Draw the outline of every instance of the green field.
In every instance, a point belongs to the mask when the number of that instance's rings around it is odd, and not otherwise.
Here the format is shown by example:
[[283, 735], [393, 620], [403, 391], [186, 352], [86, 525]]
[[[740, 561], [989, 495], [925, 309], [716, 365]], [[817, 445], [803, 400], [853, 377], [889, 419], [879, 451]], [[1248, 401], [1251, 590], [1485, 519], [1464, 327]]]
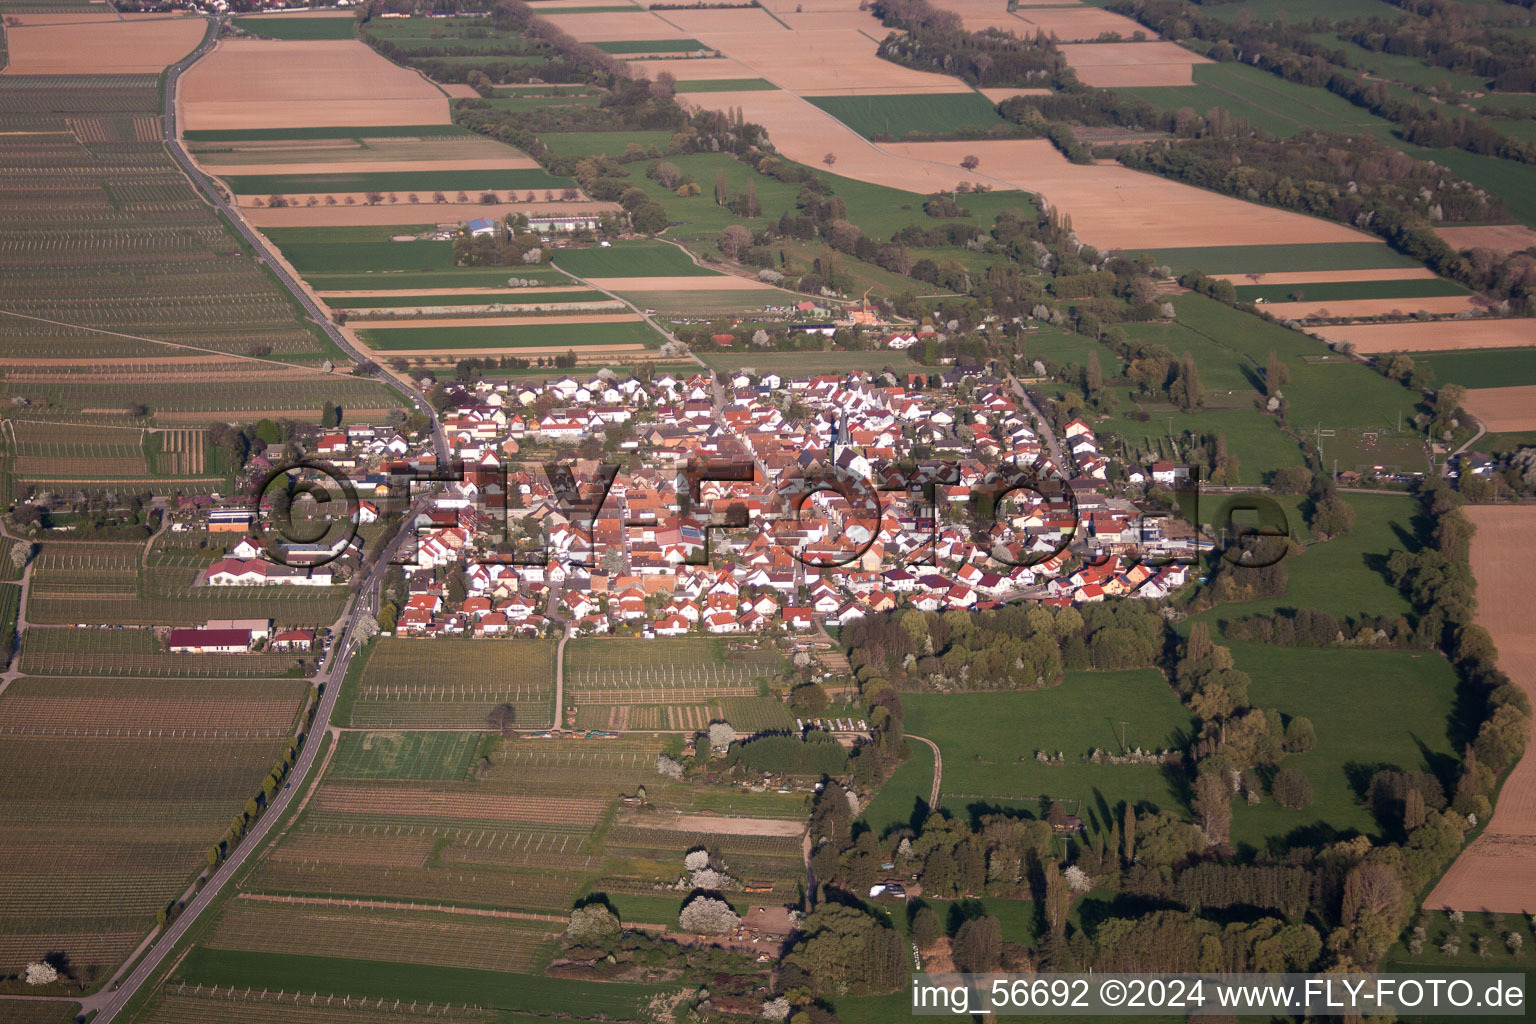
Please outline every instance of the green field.
[[1323, 282], [1285, 285], [1236, 285], [1237, 296], [1240, 301], [1251, 302], [1260, 299], [1270, 302], [1293, 302], [1293, 295], [1300, 294], [1305, 298], [1296, 301], [1323, 302], [1363, 299], [1400, 299], [1462, 295], [1469, 294], [1467, 289], [1448, 280], [1440, 278], [1416, 278], [1396, 280]]
[[810, 101], [866, 138], [900, 139], [910, 135], [981, 135], [987, 129], [1008, 123], [997, 113], [995, 104], [978, 92], [936, 94], [806, 97]]
[[[417, 271], [450, 271], [455, 269], [452, 242], [418, 240], [407, 242], [373, 241], [347, 241], [323, 242], [289, 241], [281, 230], [269, 229], [268, 234], [294, 268], [307, 277], [312, 273], [342, 272]], [[501, 284], [518, 268], [495, 268]], [[340, 288], [328, 282], [326, 288]]]
[[864, 810], [861, 820], [879, 836], [896, 827], [908, 826], [918, 804], [926, 806], [931, 793], [934, 762], [933, 753], [926, 744], [909, 739], [910, 756], [895, 771]]
[[1520, 348], [1506, 348], [1439, 352], [1412, 353], [1415, 363], [1433, 370], [1435, 383], [1458, 383], [1470, 388], [1487, 388], [1536, 384], [1536, 349]]
[[[646, 150], [653, 146], [663, 153], [670, 144], [672, 133], [665, 131], [637, 131], [609, 132], [595, 131], [591, 132], [565, 132], [544, 134], [539, 137], [556, 155], [575, 156], [586, 156], [602, 154], [617, 156], [624, 153], [628, 145], [633, 144]], [[644, 171], [642, 166], [631, 169], [631, 178], [641, 177], [634, 171]]]
[[765, 79], [758, 78], [754, 79], [713, 79], [676, 82], [675, 93], [755, 91], [777, 90], [777, 86]]
[[1416, 159], [1435, 161], [1469, 182], [1485, 189], [1502, 199], [1513, 218], [1524, 225], [1536, 227], [1536, 166], [1467, 152], [1459, 149], [1428, 149], [1391, 138], [1382, 139]]
[[483, 348], [545, 348], [552, 347], [578, 349], [587, 346], [626, 344], [656, 345], [661, 339], [649, 326], [639, 320], [615, 323], [575, 324], [555, 322], [535, 325], [434, 328], [393, 328], [385, 330], [359, 330], [359, 334], [371, 348], [385, 351], [396, 350], [435, 349], [462, 351]]
[[463, 191], [470, 194], [490, 190], [564, 189], [573, 185], [571, 179], [553, 176], [541, 169], [529, 169], [369, 172], [362, 173], [227, 175], [223, 179], [234, 193], [242, 195], [347, 193], [375, 191], [383, 193], [402, 192]]
[[[1229, 453], [1239, 460], [1238, 482], [1245, 485], [1262, 483], [1268, 471], [1286, 466], [1302, 465], [1304, 461], [1300, 447], [1282, 431], [1273, 418], [1251, 407], [1187, 413], [1153, 413], [1145, 423], [1122, 415], [1096, 420], [1092, 425], [1100, 437], [1113, 433], [1125, 443], [1125, 453], [1134, 461], [1142, 457], [1173, 458], [1178, 454], [1167, 439], [1170, 427], [1176, 435], [1187, 431], [1225, 439]], [[1104, 451], [1122, 454], [1118, 448], [1106, 445]]]
[[[345, 251], [325, 252], [315, 250], [310, 254], [325, 261], [322, 265], [333, 269], [314, 269], [302, 272], [305, 279], [319, 291], [368, 290], [398, 290], [405, 293], [420, 289], [458, 287], [505, 288], [510, 276], [540, 279], [551, 285], [568, 283], [569, 279], [546, 267], [452, 267], [450, 253], [447, 266], [424, 265], [406, 270], [381, 269], [374, 271], [353, 265], [352, 254]], [[412, 243], [423, 246], [443, 243]]]
[[197, 984], [275, 989], [296, 988], [306, 992], [377, 999], [477, 1005], [533, 1013], [556, 1014], [578, 1005], [587, 1013], [615, 1019], [635, 1019], [642, 1002], [660, 989], [655, 986], [590, 982], [477, 970], [338, 958], [211, 949], [198, 946], [173, 971], [173, 978]]
[[692, 316], [708, 314], [759, 312], [763, 307], [792, 305], [802, 300], [804, 296], [777, 290], [743, 289], [731, 290], [636, 292], [627, 291], [617, 293], [643, 309], [653, 309], [664, 314], [669, 313]]
[[1194, 86], [1116, 88], [1115, 92], [1148, 102], [1166, 112], [1188, 107], [1204, 115], [1216, 106], [1268, 133], [1283, 137], [1311, 129], [1345, 132], [1371, 127], [1388, 127], [1391, 123], [1324, 89], [1296, 84], [1254, 67], [1236, 63], [1194, 64]]
[[606, 53], [618, 55], [661, 53], [686, 53], [709, 49], [698, 39], [683, 39], [603, 41], [591, 44]]
[[475, 761], [481, 734], [470, 732], [434, 733], [430, 732], [344, 732], [331, 771], [332, 776], [344, 778], [431, 780], [463, 780]]
[[1455, 701], [1456, 673], [1439, 653], [1288, 648], [1230, 643], [1238, 668], [1250, 674], [1249, 700], [1257, 707], [1277, 707], [1284, 716], [1304, 715], [1314, 723], [1318, 745], [1307, 753], [1287, 756], [1282, 763], [1306, 773], [1315, 797], [1312, 805], [1300, 811], [1287, 811], [1270, 799], [1254, 807], [1234, 803], [1233, 841], [1280, 850], [1291, 844], [1281, 841], [1295, 830], [1314, 830], [1319, 836], [1352, 831], [1378, 835], [1383, 833], [1361, 797], [1361, 788], [1377, 768], [1389, 767], [1400, 771], [1430, 771], [1453, 785], [1461, 739], [1448, 736]]
[[233, 24], [244, 31], [270, 39], [295, 40], [345, 40], [354, 38], [356, 20], [351, 17], [296, 17], [280, 15], [267, 15], [255, 17], [238, 17], [233, 19]]
[[358, 297], [337, 297], [326, 302], [334, 308], [356, 309], [451, 306], [478, 306], [496, 304], [509, 304], [526, 305], [608, 301], [608, 297], [600, 292], [587, 290], [572, 292], [550, 292], [531, 289], [525, 292], [513, 291], [480, 294], [428, 295], [404, 293], [397, 295]]
[[1176, 275], [1196, 269], [1208, 274], [1375, 269], [1421, 266], [1417, 262], [1378, 242], [1343, 242], [1339, 243], [1196, 247], [1168, 249], [1136, 249], [1130, 255], [1148, 254], [1156, 265], [1169, 265]]
[[645, 276], [683, 277], [688, 276], [717, 276], [715, 272], [693, 263], [683, 251], [668, 242], [618, 242], [607, 248], [598, 247], [556, 250], [554, 263], [562, 270], [582, 278]]
[[[1195, 723], [1162, 676], [1152, 669], [1114, 672], [1069, 672], [1061, 686], [1039, 691], [904, 695], [907, 732], [935, 740], [943, 752], [942, 804], [960, 814], [973, 804], [1010, 803], [1038, 812], [1041, 796], [1071, 801], [1085, 821], [1102, 820], [1121, 800], [1175, 809], [1181, 801], [1158, 765], [1110, 765], [1082, 763], [1081, 756], [1095, 748], [1119, 753], [1121, 721], [1126, 721], [1126, 745], [1146, 749], [1179, 748], [1189, 741]], [[1036, 762], [1035, 751], [1064, 752], [1064, 763], [1057, 766]], [[899, 815], [900, 809], [892, 807], [884, 813]]]
[[810, 374], [848, 372], [857, 370], [880, 371], [888, 367], [898, 372], [920, 369], [905, 352], [884, 350], [833, 352], [806, 351], [727, 350], [699, 353], [699, 357], [712, 369], [724, 372], [750, 367], [761, 373], [775, 372], [784, 375], [800, 376]]
[[1123, 364], [1111, 349], [1085, 336], [1040, 323], [1023, 335], [1023, 358], [1025, 365], [1037, 359], [1063, 367], [1070, 365], [1086, 366], [1090, 353], [1097, 354], [1102, 370], [1106, 378], [1119, 374]]
[[[1304, 358], [1327, 355], [1326, 347], [1304, 335], [1191, 292], [1174, 299], [1179, 326], [1204, 337], [1226, 352], [1229, 360], [1241, 360], [1215, 372], [1220, 380], [1230, 381], [1234, 372], [1249, 378], [1255, 391], [1269, 352], [1274, 351], [1287, 367], [1291, 381], [1282, 390], [1290, 405], [1288, 419], [1294, 430], [1327, 429], [1400, 430], [1416, 413], [1417, 395], [1354, 360], [1308, 361]], [[1214, 386], [1203, 357], [1195, 348], [1203, 383], [1208, 390]], [[1421, 470], [1423, 464], [1414, 464], [1410, 469]]]
[[277, 128], [185, 130], [182, 134], [187, 141], [202, 142], [223, 142], [385, 138], [418, 138], [452, 136], [469, 136], [475, 133], [454, 124], [427, 124], [421, 125], [386, 126], [304, 127]]

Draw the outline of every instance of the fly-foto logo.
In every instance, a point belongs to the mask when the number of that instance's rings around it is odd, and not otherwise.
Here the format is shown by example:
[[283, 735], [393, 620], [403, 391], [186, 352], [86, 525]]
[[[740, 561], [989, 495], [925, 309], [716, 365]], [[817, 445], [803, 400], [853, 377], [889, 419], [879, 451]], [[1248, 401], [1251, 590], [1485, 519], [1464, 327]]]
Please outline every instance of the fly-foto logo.
[[[821, 571], [866, 568], [878, 542], [880, 559], [904, 568], [939, 566], [942, 536], [960, 524], [991, 561], [1003, 569], [1044, 566], [1090, 540], [1077, 488], [1048, 463], [1006, 463], [965, 481], [961, 463], [937, 462], [876, 464], [866, 473], [835, 463], [794, 469], [769, 484], [751, 458], [694, 459], [678, 468], [671, 512], [677, 523], [671, 563], [682, 566], [711, 566], [719, 540], [744, 533], [764, 536], [805, 568]], [[471, 531], [481, 564], [542, 565], [554, 562], [594, 569], [601, 563], [600, 521], [625, 529], [656, 527], [656, 509], [636, 518], [614, 492], [621, 466], [552, 460], [541, 464], [549, 498], [538, 529], [521, 528], [520, 483], [505, 466], [467, 465], [459, 460], [443, 466], [407, 465], [391, 472], [377, 502], [380, 516], [399, 515], [440, 485], [456, 485], [453, 501], [413, 517], [414, 536], [396, 549], [395, 563], [418, 564], [422, 539], [445, 528]], [[1136, 509], [1130, 538], [1118, 541], [1115, 556], [1151, 567], [1193, 563], [1214, 551], [1235, 568], [1268, 568], [1286, 556], [1291, 525], [1284, 508], [1267, 494], [1209, 495], [1195, 466], [1176, 492], [1174, 509]], [[278, 564], [314, 567], [336, 559], [353, 547], [361, 517], [357, 489], [344, 472], [321, 460], [306, 459], [273, 468], [261, 482], [252, 500], [265, 555]], [[1170, 520], [1194, 525], [1191, 541], [1175, 549], [1165, 542]], [[884, 545], [894, 522], [903, 536], [901, 545]], [[753, 493], [752, 502], [732, 500], [733, 487]], [[1209, 521], [1200, 507], [1221, 498]]]

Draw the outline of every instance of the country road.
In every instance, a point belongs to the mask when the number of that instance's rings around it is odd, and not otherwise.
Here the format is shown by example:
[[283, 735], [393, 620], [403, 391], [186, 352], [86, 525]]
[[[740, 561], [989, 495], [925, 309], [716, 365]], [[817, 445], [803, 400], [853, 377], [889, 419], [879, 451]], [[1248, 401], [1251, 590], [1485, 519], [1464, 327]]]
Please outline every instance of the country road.
[[[201, 915], [236, 876], [284, 816], [299, 791], [285, 786], [226, 860], [191, 897], [175, 921], [151, 939], [148, 951], [124, 977], [115, 976], [98, 992], [81, 1000], [82, 1014], [97, 1011], [94, 1022], [106, 1024], [149, 982]], [[402, 526], [379, 555], [353, 597], [351, 610], [313, 680], [322, 689], [320, 702], [289, 778], [302, 781], [313, 767], [329, 725], [349, 664], [361, 645], [354, 640], [357, 623], [376, 614], [383, 576], [400, 548], [413, 537], [418, 506], [409, 508]], [[175, 91], [180, 74], [210, 51], [218, 32], [219, 19], [210, 19], [210, 30], [197, 50], [167, 70], [164, 107], [166, 148], [203, 193], [265, 261], [274, 275], [341, 350], [361, 362], [362, 357], [268, 249], [264, 239], [245, 224], [214, 185], [198, 172], [177, 139]], [[449, 453], [444, 433], [425, 395], [414, 387], [377, 370], [386, 384], [427, 412], [437, 464], [444, 465]]]
[[[212, 16], [209, 32], [195, 51], [167, 69], [164, 92], [163, 141], [168, 152], [211, 205], [222, 214], [242, 239], [254, 249], [266, 267], [338, 348], [360, 364], [369, 361], [345, 336], [270, 248], [265, 238], [249, 226], [215, 183], [200, 172], [181, 143], [177, 122], [176, 89], [181, 74], [213, 49], [222, 20]], [[437, 416], [425, 393], [380, 368], [375, 371], [376, 378], [425, 412], [429, 418], [434, 448], [442, 465], [446, 460], [448, 445]]]
[[919, 741], [931, 748], [934, 756], [934, 770], [929, 799], [928, 803], [930, 810], [937, 810], [942, 792], [942, 778], [943, 766], [941, 750], [935, 742], [927, 738], [908, 733], [906, 739]]

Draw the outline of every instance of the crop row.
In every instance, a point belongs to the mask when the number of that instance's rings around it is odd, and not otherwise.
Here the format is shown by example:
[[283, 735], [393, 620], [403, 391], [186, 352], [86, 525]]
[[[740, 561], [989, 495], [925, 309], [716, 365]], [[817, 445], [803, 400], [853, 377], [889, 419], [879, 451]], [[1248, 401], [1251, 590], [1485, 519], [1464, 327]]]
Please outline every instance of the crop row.
[[148, 1011], [144, 1024], [207, 1024], [210, 1020], [227, 1024], [418, 1024], [423, 1018], [450, 1024], [490, 1024], [499, 1017], [492, 1011], [457, 1006], [417, 1004], [398, 1000], [368, 1000], [283, 990], [277, 992], [211, 988], [200, 985], [169, 985]]
[[290, 863], [268, 860], [259, 866], [251, 885], [261, 891], [423, 901], [462, 906], [512, 907], [565, 912], [588, 876], [555, 870], [522, 871], [484, 867], [376, 868], [364, 865], [333, 865]]

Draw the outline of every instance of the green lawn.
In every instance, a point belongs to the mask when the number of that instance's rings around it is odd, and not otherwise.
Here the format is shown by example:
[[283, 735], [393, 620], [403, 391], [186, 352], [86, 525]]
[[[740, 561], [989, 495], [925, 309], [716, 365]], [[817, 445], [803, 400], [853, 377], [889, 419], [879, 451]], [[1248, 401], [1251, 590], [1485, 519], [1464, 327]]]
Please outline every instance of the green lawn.
[[[1093, 427], [1100, 437], [1112, 432], [1125, 442], [1128, 455], [1135, 461], [1146, 453], [1164, 457], [1173, 453], [1160, 447], [1170, 430], [1177, 435], [1189, 431], [1226, 438], [1229, 453], [1239, 460], [1239, 484], [1260, 484], [1268, 471], [1285, 466], [1303, 465], [1301, 448], [1282, 431], [1274, 418], [1250, 407], [1190, 413], [1154, 413], [1149, 421], [1143, 422], [1121, 415], [1095, 421]], [[1104, 449], [1120, 453], [1117, 448]]]
[[686, 53], [709, 49], [699, 39], [683, 39], [604, 41], [591, 44], [604, 52], [615, 55], [661, 53]]
[[1412, 353], [1415, 362], [1434, 371], [1436, 383], [1458, 383], [1470, 388], [1487, 388], [1536, 384], [1536, 349], [1507, 348], [1437, 352]]
[[1237, 299], [1249, 303], [1261, 298], [1268, 302], [1293, 302], [1293, 295], [1300, 294], [1305, 298], [1296, 301], [1324, 302], [1360, 299], [1401, 299], [1461, 295], [1469, 294], [1467, 289], [1451, 281], [1440, 278], [1414, 278], [1397, 280], [1322, 282], [1285, 285], [1237, 285]]
[[557, 1014], [577, 1005], [592, 1016], [605, 1015], [610, 1019], [638, 1018], [641, 1004], [660, 989], [656, 986], [590, 982], [488, 971], [339, 958], [222, 950], [196, 947], [177, 965], [172, 977], [191, 983], [273, 989], [293, 988], [318, 994], [416, 1002], [466, 1004], [542, 1014]]
[[[914, 224], [924, 227], [939, 226], [949, 221], [930, 218], [923, 210], [923, 195], [825, 173], [825, 168], [815, 168], [816, 172], [831, 184], [836, 195], [843, 199], [848, 208], [848, 219], [878, 241], [885, 241], [902, 228]], [[1026, 221], [1035, 216], [1037, 209], [1033, 195], [1023, 192], [995, 191], [987, 193], [956, 196], [958, 204], [969, 213], [963, 220], [984, 230], [990, 227], [999, 213], [1010, 209], [1022, 212]]]
[[715, 272], [694, 264], [686, 254], [673, 245], [664, 242], [643, 241], [639, 242], [617, 242], [608, 248], [596, 247], [556, 250], [554, 258], [556, 266], [569, 273], [584, 278], [628, 277], [633, 276], [700, 277], [717, 276]]
[[532, 348], [555, 347], [578, 349], [588, 346], [627, 344], [656, 345], [662, 340], [649, 326], [640, 321], [610, 323], [578, 324], [552, 322], [548, 324], [501, 326], [393, 328], [384, 330], [359, 330], [359, 335], [371, 348], [382, 351], [428, 349], [466, 351], [478, 348]]
[[1383, 242], [1359, 242], [1197, 247], [1166, 249], [1137, 249], [1131, 255], [1148, 254], [1157, 265], [1169, 265], [1177, 275], [1195, 269], [1209, 274], [1370, 269], [1421, 266], [1416, 261], [1389, 248]]
[[[1181, 747], [1188, 740], [1195, 723], [1161, 675], [1152, 669], [1115, 672], [1071, 672], [1059, 687], [1039, 691], [904, 695], [907, 732], [932, 738], [943, 751], [942, 803], [950, 810], [964, 814], [971, 805], [1005, 801], [1038, 812], [1042, 795], [1080, 803], [1076, 810], [1087, 820], [1102, 820], [1121, 800], [1173, 809], [1181, 800], [1158, 765], [1119, 766], [1086, 764], [1079, 759], [1094, 748], [1115, 752], [1120, 749], [1120, 721], [1126, 721], [1126, 741], [1130, 748]], [[1066, 763], [1052, 766], [1035, 761], [1036, 750], [1063, 751]]]
[[232, 191], [242, 195], [348, 193], [374, 191], [381, 192], [431, 192], [435, 191], [476, 193], [487, 190], [563, 189], [574, 185], [571, 179], [551, 175], [542, 169], [526, 169], [368, 172], [325, 174], [289, 174], [227, 175], [222, 178]]
[[1023, 358], [1027, 369], [1029, 362], [1038, 359], [1064, 367], [1071, 365], [1085, 367], [1090, 353], [1097, 354], [1105, 377], [1117, 376], [1123, 364], [1116, 354], [1106, 346], [1077, 333], [1042, 324], [1032, 324], [1030, 330], [1023, 335]]
[[938, 94], [806, 97], [810, 102], [824, 110], [866, 138], [901, 139], [910, 134], [930, 135], [981, 134], [987, 129], [1008, 123], [997, 113], [995, 104], [978, 92]]
[[296, 17], [281, 15], [233, 18], [233, 24], [244, 31], [270, 39], [293, 40], [345, 40], [354, 38], [356, 20], [351, 17]]

